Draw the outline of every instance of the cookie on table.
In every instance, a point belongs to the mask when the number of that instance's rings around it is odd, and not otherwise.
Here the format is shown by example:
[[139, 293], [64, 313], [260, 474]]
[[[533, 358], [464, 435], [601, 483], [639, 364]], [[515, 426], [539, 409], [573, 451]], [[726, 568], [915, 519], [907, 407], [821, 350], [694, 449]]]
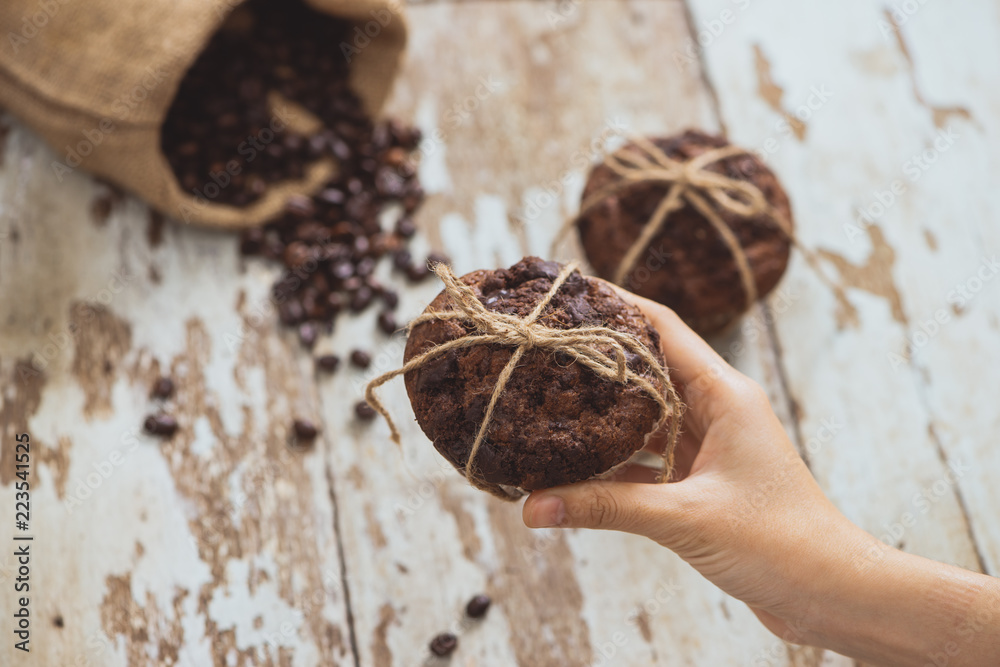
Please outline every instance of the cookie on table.
[[[670, 214], [621, 283], [626, 289], [671, 307], [687, 324], [707, 337], [725, 330], [750, 307], [734, 255], [708, 220], [689, 203]], [[636, 242], [670, 187], [667, 183], [645, 181], [608, 196], [580, 216], [575, 225], [588, 260], [598, 275], [612, 281], [628, 251]], [[775, 288], [786, 269], [792, 243], [785, 231], [768, 216], [742, 217], [716, 207], [722, 219], [734, 233], [748, 260], [759, 299]], [[776, 213], [791, 227], [792, 217], [789, 200], [777, 177], [755, 154], [745, 153], [714, 161], [704, 169], [755, 185]], [[687, 161], [713, 149], [730, 146], [726, 139], [690, 129], [678, 135], [648, 140], [674, 160]], [[606, 164], [602, 163], [592, 168], [582, 196], [583, 201], [622, 178]], [[631, 142], [618, 151], [642, 157], [648, 157], [641, 147]]]

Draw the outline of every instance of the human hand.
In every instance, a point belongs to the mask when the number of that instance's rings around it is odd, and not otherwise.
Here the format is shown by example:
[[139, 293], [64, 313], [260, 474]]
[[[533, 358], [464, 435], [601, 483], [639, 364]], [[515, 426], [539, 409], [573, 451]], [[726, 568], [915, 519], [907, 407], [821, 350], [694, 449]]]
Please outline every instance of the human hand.
[[799, 622], [812, 602], [802, 596], [804, 580], [814, 578], [817, 565], [813, 545], [839, 543], [859, 550], [869, 536], [845, 519], [824, 496], [790, 441], [760, 386], [728, 365], [713, 349], [692, 331], [669, 309], [621, 290], [621, 294], [641, 309], [661, 334], [661, 345], [672, 376], [688, 407], [676, 453], [677, 467], [673, 484], [648, 484], [653, 475], [642, 468], [630, 468], [614, 481], [593, 481], [532, 493], [523, 507], [523, 519], [529, 527], [561, 526], [612, 529], [644, 535], [672, 550], [725, 592], [747, 603], [770, 629], [781, 635], [789, 622]]
[[[672, 377], [688, 407], [676, 453], [676, 469], [670, 483], [655, 484], [650, 470], [631, 466], [611, 480], [598, 480], [533, 492], [523, 506], [523, 520], [528, 527], [575, 527], [617, 530], [646, 536], [673, 551], [721, 589], [746, 603], [768, 629], [789, 642], [822, 646], [877, 664], [926, 664], [966, 630], [970, 613], [982, 613], [993, 619], [983, 626], [997, 634], [976, 632], [957, 659], [949, 658], [948, 665], [975, 664], [980, 656], [1000, 657], [1000, 587], [994, 579], [893, 550], [850, 522], [825, 497], [777, 419], [762, 388], [730, 366], [668, 308], [620, 290], [622, 296], [639, 307], [661, 334], [661, 346]], [[877, 550], [883, 556], [875, 563], [863, 556]]]

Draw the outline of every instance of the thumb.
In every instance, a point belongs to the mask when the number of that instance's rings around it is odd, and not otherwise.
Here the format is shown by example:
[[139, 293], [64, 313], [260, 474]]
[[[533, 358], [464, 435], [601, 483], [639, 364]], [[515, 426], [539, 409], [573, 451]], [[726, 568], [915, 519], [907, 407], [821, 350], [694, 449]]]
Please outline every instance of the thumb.
[[645, 536], [658, 541], [667, 526], [683, 512], [679, 496], [673, 488], [675, 484], [649, 484], [595, 480], [533, 492], [525, 502], [522, 512], [523, 521], [529, 528], [558, 527], [576, 527], [624, 531]]

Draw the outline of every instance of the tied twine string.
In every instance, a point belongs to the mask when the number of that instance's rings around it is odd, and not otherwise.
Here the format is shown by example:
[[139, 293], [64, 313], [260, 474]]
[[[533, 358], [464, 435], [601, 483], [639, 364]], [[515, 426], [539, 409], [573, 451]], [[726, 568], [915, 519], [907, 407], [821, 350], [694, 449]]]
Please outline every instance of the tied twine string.
[[[455, 309], [425, 313], [410, 322], [409, 330], [422, 323], [434, 320], [458, 320], [473, 327], [472, 333], [433, 347], [407, 362], [404, 366], [373, 379], [366, 387], [366, 400], [388, 422], [393, 442], [400, 445], [400, 434], [388, 411], [376, 394], [376, 390], [391, 379], [422, 367], [449, 351], [481, 345], [500, 345], [515, 348], [511, 358], [499, 375], [464, 469], [465, 477], [476, 487], [508, 500], [518, 496], [476, 478], [475, 459], [486, 438], [498, 402], [523, 355], [534, 348], [565, 353], [601, 377], [621, 384], [634, 383], [658, 404], [660, 411], [657, 429], [669, 420], [666, 445], [662, 456], [665, 468], [662, 479], [666, 480], [672, 468], [674, 448], [679, 432], [682, 404], [667, 374], [647, 347], [632, 335], [602, 326], [593, 326], [570, 329], [555, 329], [539, 322], [539, 317], [577, 266], [574, 262], [563, 267], [546, 295], [525, 318], [487, 310], [469, 286], [461, 282], [446, 264], [440, 263], [432, 268], [442, 281]], [[628, 368], [626, 350], [638, 356], [665, 388], [666, 398], [651, 381]]]
[[670, 186], [637, 239], [624, 256], [613, 277], [613, 282], [621, 285], [656, 235], [662, 230], [670, 214], [689, 204], [707, 220], [719, 235], [735, 260], [746, 298], [747, 306], [751, 306], [758, 296], [756, 285], [747, 255], [733, 231], [720, 215], [719, 209], [743, 218], [763, 217], [772, 221], [794, 245], [795, 241], [790, 223], [770, 205], [762, 192], [754, 184], [705, 169], [710, 165], [727, 158], [748, 153], [745, 149], [733, 146], [712, 149], [687, 161], [674, 160], [652, 142], [642, 136], [630, 139], [632, 145], [640, 149], [640, 154], [623, 148], [605, 157], [604, 164], [620, 177], [617, 181], [599, 189], [584, 201], [577, 216], [569, 220], [561, 233], [560, 238], [583, 217], [610, 196], [645, 183], [663, 183]]

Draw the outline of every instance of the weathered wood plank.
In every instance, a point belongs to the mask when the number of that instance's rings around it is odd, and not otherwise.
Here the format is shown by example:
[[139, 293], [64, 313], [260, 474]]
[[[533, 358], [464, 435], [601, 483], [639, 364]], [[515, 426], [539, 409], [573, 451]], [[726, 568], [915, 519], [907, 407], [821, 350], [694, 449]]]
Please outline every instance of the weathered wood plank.
[[[913, 552], [974, 569], [996, 570], [996, 489], [988, 482], [1000, 468], [993, 441], [998, 415], [988, 396], [997, 379], [980, 372], [987, 357], [1000, 351], [995, 329], [1000, 301], [989, 283], [960, 315], [950, 309], [949, 292], [975, 275], [982, 258], [998, 248], [989, 178], [997, 175], [984, 157], [995, 147], [996, 93], [985, 83], [996, 75], [996, 8], [980, 2], [961, 6], [921, 4], [902, 27], [902, 43], [881, 5], [863, 2], [840, 3], [836, 12], [817, 12], [805, 5], [773, 0], [750, 3], [700, 0], [692, 2], [696, 26], [704, 32], [702, 54], [733, 140], [765, 151], [793, 198], [801, 243], [817, 252], [819, 267], [837, 288], [830, 290], [799, 255], [784, 283], [804, 295], [776, 323], [791, 392], [799, 408], [802, 433], [819, 433], [826, 419], [842, 424], [833, 440], [818, 442], [809, 454], [815, 476], [846, 514], [872, 533]], [[914, 362], [897, 364], [892, 355], [906, 356], [904, 338], [912, 339], [939, 310], [950, 318], [913, 356]], [[957, 479], [949, 475], [949, 463], [974, 466]], [[961, 137], [952, 143], [938, 137], [950, 129]], [[878, 564], [878, 554], [858, 554], [860, 561]], [[918, 166], [925, 150], [934, 164]], [[868, 210], [871, 221], [859, 220], [858, 209]]]
[[[171, 225], [161, 245], [146, 207], [130, 198], [106, 198], [106, 188], [77, 173], [59, 182], [48, 169], [52, 154], [15, 123], [0, 168], [0, 295], [0, 432], [0, 503], [13, 508], [13, 433], [28, 432], [32, 442], [32, 590], [33, 631], [30, 656], [15, 652], [9, 640], [0, 647], [3, 664], [117, 665], [190, 664], [288, 665], [354, 664], [323, 447], [304, 452], [289, 448], [286, 435], [294, 415], [316, 415], [318, 404], [311, 373], [294, 343], [276, 332], [273, 314], [256, 320], [247, 306], [265, 297], [273, 271], [254, 264], [241, 266], [232, 237]], [[163, 444], [140, 433], [142, 420], [155, 406], [148, 396], [154, 378], [169, 371], [178, 387], [169, 408], [182, 425], [175, 437]], [[11, 619], [12, 550], [4, 546], [0, 569], [4, 581], [3, 616]], [[0, 539], [8, 546], [12, 516], [1, 522]]]
[[[50, 155], [32, 136], [15, 127], [0, 167], [0, 365], [1, 470], [5, 471], [11, 432], [27, 430], [33, 436], [37, 557], [37, 664], [285, 664], [352, 663], [352, 628], [361, 665], [424, 664], [428, 639], [449, 627], [463, 637], [454, 664], [852, 664], [822, 651], [789, 647], [763, 630], [751, 614], [659, 547], [628, 535], [525, 530], [516, 508], [471, 490], [436, 454], [414, 423], [401, 384], [386, 389], [391, 408], [405, 423], [402, 454], [388, 442], [384, 425], [360, 426], [351, 415], [366, 375], [347, 371], [317, 383], [306, 355], [276, 329], [266, 296], [274, 270], [255, 261], [241, 265], [230, 237], [168, 226], [162, 245], [143, 205], [103, 198], [104, 188], [77, 174], [58, 184], [45, 168]], [[641, 0], [622, 3], [447, 3], [414, 7], [409, 61], [388, 112], [418, 122], [429, 135], [421, 174], [431, 196], [419, 219], [430, 243], [451, 253], [459, 270], [510, 264], [526, 253], [547, 254], [555, 229], [576, 207], [594, 137], [624, 132], [667, 133], [692, 125], [714, 130], [720, 125], [697, 65], [705, 61], [733, 140], [774, 150], [770, 158], [793, 198], [802, 238], [839, 290], [832, 293], [799, 258], [766, 309], [757, 309], [735, 337], [714, 341], [738, 366], [764, 383], [826, 490], [851, 517], [879, 536], [914, 512], [900, 540], [908, 550], [995, 573], [1000, 557], [995, 485], [996, 379], [976, 371], [998, 352], [996, 281], [986, 281], [958, 308], [950, 292], [966, 286], [1000, 243], [989, 217], [990, 149], [996, 152], [996, 8], [924, 6], [902, 29], [903, 43], [878, 31], [883, 9], [856, 1], [821, 19], [787, 2], [693, 1], [696, 33], [729, 8], [736, 18], [702, 49], [688, 49], [684, 6], [676, 2]], [[180, 434], [165, 446], [137, 435], [152, 377], [167, 368], [179, 379]], [[402, 340], [371, 339], [371, 320], [345, 322], [319, 349], [376, 348], [374, 374], [400, 363]], [[935, 132], [952, 124], [961, 136], [914, 182], [907, 180], [906, 160], [933, 145]], [[844, 234], [856, 206], [869, 208], [896, 179], [908, 188], [868, 229]], [[312, 452], [287, 448], [287, 426], [297, 414], [323, 419], [323, 440]], [[950, 318], [895, 368], [891, 358], [942, 308]], [[483, 622], [467, 623], [460, 610], [479, 590], [493, 594], [497, 606]], [[439, 288], [428, 283], [403, 294], [402, 313], [414, 316]], [[795, 109], [824, 83], [834, 94], [801, 122]], [[976, 464], [955, 483], [946, 482], [945, 458]], [[20, 373], [31, 357], [48, 362], [42, 375]], [[0, 503], [10, 507], [11, 481], [0, 477]], [[962, 34], [963, 49], [950, 51], [941, 36]], [[913, 498], [930, 488], [926, 516]]]
[[[461, 632], [457, 664], [591, 665], [632, 664], [741, 664], [761, 654], [777, 665], [788, 664], [786, 647], [764, 630], [744, 606], [728, 599], [668, 552], [646, 540], [618, 534], [532, 532], [522, 526], [519, 507], [506, 505], [472, 489], [438, 456], [414, 422], [401, 382], [384, 389], [388, 405], [403, 423], [403, 452], [389, 442], [385, 425], [353, 426], [332, 442], [332, 454], [361, 664], [420, 664], [427, 642], [438, 632], [456, 626]], [[410, 55], [388, 112], [419, 123], [427, 137], [420, 175], [430, 195], [418, 218], [427, 239], [453, 256], [457, 271], [511, 264], [527, 253], [547, 255], [559, 223], [577, 208], [587, 167], [601, 155], [586, 146], [603, 132], [671, 133], [692, 125], [716, 129], [711, 103], [698, 73], [679, 73], [664, 66], [688, 34], [682, 4], [652, 0], [621, 3], [443, 3], [412, 8]], [[403, 340], [376, 341], [377, 356], [369, 372], [336, 376], [321, 391], [329, 424], [346, 423], [367, 379], [401, 363]], [[773, 375], [769, 340], [762, 334], [736, 355], [755, 375]], [[495, 596], [496, 606], [482, 623], [462, 624], [464, 601], [482, 589]], [[331, 344], [338, 350], [367, 344], [371, 322], [362, 320], [340, 328]], [[414, 317], [441, 287], [427, 283], [403, 295], [401, 314]], [[780, 402], [785, 400], [773, 379], [766, 378]], [[566, 259], [575, 255], [571, 243], [561, 251]]]
[[[912, 219], [922, 222], [923, 245], [911, 238], [915, 251], [899, 259], [905, 285], [904, 298], [910, 305], [910, 325], [904, 340], [894, 340], [899, 350], [910, 349], [910, 368], [896, 367], [915, 382], [931, 417], [928, 435], [939, 446], [942, 455], [963, 464], [952, 478], [962, 501], [978, 548], [979, 565], [994, 576], [1000, 574], [1000, 524], [997, 520], [1000, 492], [995, 481], [1000, 470], [1000, 454], [996, 445], [1000, 414], [996, 408], [1000, 379], [991, 369], [1000, 355], [1000, 240], [995, 193], [1000, 171], [994, 157], [1000, 149], [997, 89], [989, 84], [1000, 72], [1000, 12], [995, 4], [977, 3], [954, 8], [931, 8], [896, 29], [897, 60], [924, 112], [924, 142], [914, 153], [928, 151], [919, 181], [901, 199], [900, 215], [914, 237]], [[942, 33], [955, 36], [945, 42], [939, 38]], [[927, 127], [928, 116], [934, 128]]]

